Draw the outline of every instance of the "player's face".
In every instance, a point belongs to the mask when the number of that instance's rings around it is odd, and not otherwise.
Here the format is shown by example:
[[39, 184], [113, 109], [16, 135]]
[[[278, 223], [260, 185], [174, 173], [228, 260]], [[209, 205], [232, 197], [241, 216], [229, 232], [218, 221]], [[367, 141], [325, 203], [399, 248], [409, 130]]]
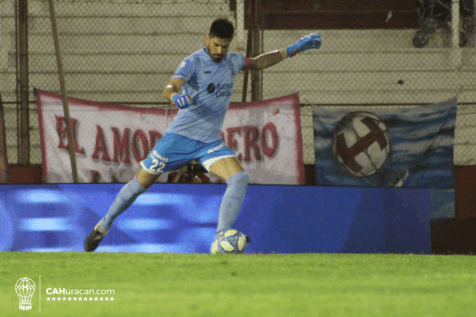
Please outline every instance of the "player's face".
[[218, 63], [222, 61], [225, 57], [228, 51], [230, 43], [231, 43], [232, 39], [225, 39], [214, 37], [210, 37], [207, 33], [206, 37], [206, 41], [208, 46], [208, 50], [210, 55], [214, 61]]

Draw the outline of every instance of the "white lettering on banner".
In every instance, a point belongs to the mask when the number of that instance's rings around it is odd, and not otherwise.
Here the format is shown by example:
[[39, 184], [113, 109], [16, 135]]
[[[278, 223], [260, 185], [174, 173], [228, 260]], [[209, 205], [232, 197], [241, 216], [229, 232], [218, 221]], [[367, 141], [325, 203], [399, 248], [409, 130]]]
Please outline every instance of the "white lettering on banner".
[[[91, 101], [69, 98], [71, 124], [73, 132], [73, 147], [77, 157], [78, 174], [81, 182], [127, 182], [134, 177], [140, 167], [139, 163], [149, 155], [157, 162], [157, 172], [161, 172], [163, 167], [160, 162], [169, 162], [169, 158], [161, 155], [153, 149], [156, 143], [162, 136], [178, 111], [174, 110], [139, 108], [105, 104]], [[299, 97], [297, 93], [292, 95], [264, 101], [230, 105], [221, 132], [223, 143], [209, 151], [217, 151], [226, 145], [235, 151], [236, 156], [250, 176], [250, 183], [273, 184], [303, 184], [303, 172], [302, 143], [300, 125]], [[37, 90], [36, 95], [40, 121], [42, 155], [44, 159], [45, 181], [49, 183], [66, 183], [72, 180], [65, 121], [63, 112], [61, 96], [48, 92]], [[217, 90], [223, 93], [232, 88], [232, 84], [217, 85]]]

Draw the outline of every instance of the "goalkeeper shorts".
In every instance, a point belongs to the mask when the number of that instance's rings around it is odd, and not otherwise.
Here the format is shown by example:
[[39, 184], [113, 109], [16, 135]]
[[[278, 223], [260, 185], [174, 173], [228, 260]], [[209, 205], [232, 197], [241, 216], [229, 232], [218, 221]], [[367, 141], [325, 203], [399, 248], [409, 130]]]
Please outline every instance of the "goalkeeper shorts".
[[164, 172], [168, 172], [177, 170], [194, 160], [199, 160], [200, 163], [208, 172], [212, 164], [224, 158], [235, 157], [235, 153], [220, 140], [210, 143], [205, 143], [172, 133], [165, 133], [163, 137], [158, 141], [152, 150], [144, 160], [140, 162], [142, 168], [152, 174], [160, 174]]

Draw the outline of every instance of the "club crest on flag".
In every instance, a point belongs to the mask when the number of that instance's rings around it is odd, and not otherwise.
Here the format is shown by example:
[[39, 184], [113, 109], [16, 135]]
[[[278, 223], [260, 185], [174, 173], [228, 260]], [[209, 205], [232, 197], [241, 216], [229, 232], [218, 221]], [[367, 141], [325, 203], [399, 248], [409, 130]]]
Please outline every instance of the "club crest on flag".
[[339, 122], [334, 130], [332, 140], [332, 148], [333, 154], [339, 167], [350, 175], [358, 178], [372, 175], [381, 169], [385, 164], [389, 156], [391, 149], [391, 142], [390, 133], [384, 120], [380, 117], [373, 113], [363, 112], [352, 112], [345, 115]]

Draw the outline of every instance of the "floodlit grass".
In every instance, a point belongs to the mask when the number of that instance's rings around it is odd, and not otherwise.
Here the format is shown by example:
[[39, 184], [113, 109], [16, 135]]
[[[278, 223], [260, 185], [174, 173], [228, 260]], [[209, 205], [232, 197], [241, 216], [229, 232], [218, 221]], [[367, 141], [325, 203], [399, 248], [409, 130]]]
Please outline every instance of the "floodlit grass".
[[[222, 255], [190, 254], [94, 253], [23, 253], [9, 252], [0, 254], [0, 316], [84, 316], [227, 316], [387, 316], [476, 316], [476, 256], [460, 256], [357, 254]], [[19, 311], [19, 300], [14, 288], [16, 281], [22, 277], [29, 277], [36, 283], [36, 289], [32, 299], [32, 311]], [[70, 290], [100, 289], [114, 290], [114, 295], [102, 295], [46, 294], [63, 288]], [[99, 301], [100, 297], [114, 297], [113, 301]], [[79, 296], [88, 298], [87, 302], [72, 299]], [[41, 276], [41, 313], [39, 299], [40, 287], [39, 276]], [[61, 301], [52, 301], [52, 297], [61, 297]]]

